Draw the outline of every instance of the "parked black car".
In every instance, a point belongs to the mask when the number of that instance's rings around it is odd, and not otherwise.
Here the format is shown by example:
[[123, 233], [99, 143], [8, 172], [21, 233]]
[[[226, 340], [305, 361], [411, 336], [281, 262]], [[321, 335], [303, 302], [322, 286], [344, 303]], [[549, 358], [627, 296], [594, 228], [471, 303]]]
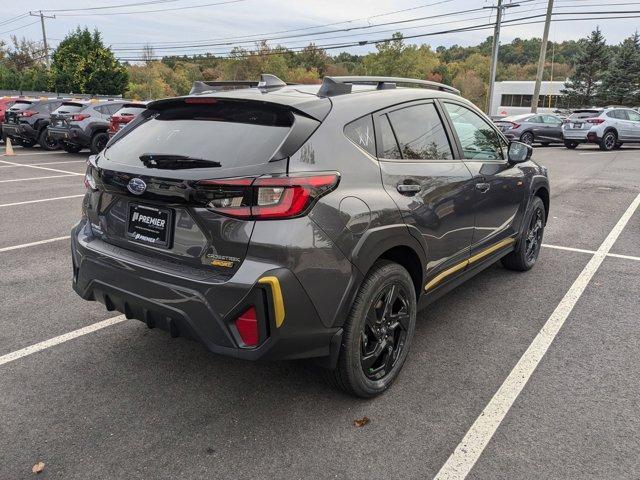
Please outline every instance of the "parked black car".
[[5, 121], [2, 126], [3, 135], [11, 139], [11, 141], [24, 147], [32, 147], [38, 143], [44, 150], [54, 150], [59, 148], [58, 140], [48, 137], [47, 127], [49, 125], [51, 113], [59, 107], [62, 103], [64, 99], [55, 99], [35, 100], [19, 99], [5, 112]]
[[86, 104], [79, 102], [65, 102], [70, 108], [75, 107], [76, 111], [72, 113], [61, 113], [52, 115], [49, 129], [49, 135], [61, 143], [63, 148], [69, 153], [76, 153], [86, 147], [94, 154], [100, 152], [106, 145], [109, 139], [109, 117], [121, 108], [125, 101], [99, 101]]
[[530, 145], [536, 142], [545, 146], [554, 143], [563, 143], [563, 133], [562, 131], [563, 119], [559, 116], [548, 114], [533, 114], [529, 113], [502, 118], [494, 122], [509, 140], [519, 140]]
[[272, 75], [264, 75], [257, 87], [198, 94], [156, 101], [112, 139], [111, 145], [89, 160], [82, 218], [72, 231], [73, 288], [80, 296], [172, 333], [197, 338], [211, 351], [248, 360], [318, 358], [334, 384], [355, 395], [370, 397], [383, 392], [397, 376], [407, 356], [415, 328], [416, 311], [500, 259], [507, 269], [526, 271], [536, 263], [549, 208], [549, 185], [546, 169], [530, 160], [532, 147], [507, 140], [484, 114], [450, 87], [429, 81], [381, 77], [326, 77], [321, 85], [289, 86]]

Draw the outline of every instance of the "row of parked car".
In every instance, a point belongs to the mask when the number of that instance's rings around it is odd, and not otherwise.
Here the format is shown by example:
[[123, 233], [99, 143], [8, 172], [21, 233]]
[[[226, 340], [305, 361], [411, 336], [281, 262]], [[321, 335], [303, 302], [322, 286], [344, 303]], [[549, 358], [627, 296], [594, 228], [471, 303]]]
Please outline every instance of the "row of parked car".
[[525, 114], [498, 119], [494, 122], [510, 140], [519, 140], [530, 145], [536, 142], [544, 146], [554, 143], [563, 143], [567, 149], [576, 149], [580, 143], [595, 143], [603, 150], [609, 151], [619, 148], [625, 143], [640, 143], [640, 112], [634, 109], [626, 107], [611, 106], [603, 108], [580, 109], [575, 111], [566, 117], [549, 114]]
[[105, 147], [110, 137], [146, 108], [146, 103], [121, 100], [79, 100], [55, 98], [30, 99], [26, 98], [2, 98], [0, 102], [0, 116], [3, 120], [1, 132], [3, 138], [10, 138], [13, 143], [27, 148], [39, 145], [46, 150], [63, 149], [75, 154], [86, 147], [95, 155]]

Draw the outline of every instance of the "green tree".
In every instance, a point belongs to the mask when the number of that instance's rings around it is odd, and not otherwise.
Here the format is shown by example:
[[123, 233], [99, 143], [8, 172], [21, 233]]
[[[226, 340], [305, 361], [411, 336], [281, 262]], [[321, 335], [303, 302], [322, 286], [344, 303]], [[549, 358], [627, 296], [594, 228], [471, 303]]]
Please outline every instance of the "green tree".
[[611, 103], [621, 105], [631, 105], [636, 101], [640, 87], [640, 37], [637, 32], [622, 42], [613, 58], [609, 67], [603, 78], [600, 90], [600, 98], [603, 103]]
[[393, 34], [393, 39], [376, 45], [377, 52], [367, 55], [364, 59], [363, 64], [368, 75], [377, 75], [394, 76], [427, 79], [439, 65], [439, 60], [437, 54], [431, 50], [428, 45], [422, 45], [419, 47], [415, 45], [405, 45], [402, 34], [398, 32]]
[[104, 94], [123, 94], [127, 87], [128, 77], [126, 68], [116, 60], [111, 49], [105, 46], [98, 31], [90, 32], [87, 28], [83, 29], [78, 28], [67, 35], [54, 52], [51, 70], [52, 80], [52, 86], [58, 91], [77, 93]]
[[604, 38], [598, 27], [589, 37], [581, 41], [581, 48], [575, 63], [575, 67], [572, 75], [565, 84], [565, 89], [561, 92], [565, 93], [570, 104], [581, 105], [585, 106], [593, 103], [598, 93], [599, 83], [607, 69], [608, 65], [608, 50]]

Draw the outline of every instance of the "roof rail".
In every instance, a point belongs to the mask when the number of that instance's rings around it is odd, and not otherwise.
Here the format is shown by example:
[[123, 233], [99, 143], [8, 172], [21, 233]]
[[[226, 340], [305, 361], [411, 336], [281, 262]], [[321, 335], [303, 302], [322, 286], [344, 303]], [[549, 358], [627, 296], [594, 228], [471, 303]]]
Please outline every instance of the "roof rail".
[[260, 81], [248, 81], [244, 80], [238, 81], [195, 81], [193, 84], [189, 94], [198, 94], [208, 92], [213, 92], [221, 90], [228, 90], [232, 89], [257, 87], [263, 89], [279, 88], [287, 85], [289, 85], [276, 76], [269, 74], [260, 74]]
[[442, 91], [460, 95], [460, 91], [447, 85], [436, 82], [424, 80], [398, 77], [372, 76], [332, 76], [330, 77], [324, 77], [323, 82], [318, 93], [319, 96], [327, 97], [351, 93], [352, 89], [352, 85], [357, 84], [369, 85], [374, 84], [378, 90], [393, 88], [398, 84], [414, 85], [420, 87]]

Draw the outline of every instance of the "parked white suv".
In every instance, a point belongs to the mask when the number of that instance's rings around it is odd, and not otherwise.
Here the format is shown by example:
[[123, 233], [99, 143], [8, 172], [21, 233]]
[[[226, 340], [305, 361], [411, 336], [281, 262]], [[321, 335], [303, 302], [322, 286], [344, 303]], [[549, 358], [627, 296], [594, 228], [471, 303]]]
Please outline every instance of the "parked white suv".
[[610, 107], [600, 110], [577, 110], [564, 121], [562, 129], [565, 146], [571, 149], [576, 148], [578, 144], [587, 142], [599, 144], [600, 149], [608, 151], [618, 148], [625, 143], [640, 143], [640, 113], [630, 108], [620, 107]]

